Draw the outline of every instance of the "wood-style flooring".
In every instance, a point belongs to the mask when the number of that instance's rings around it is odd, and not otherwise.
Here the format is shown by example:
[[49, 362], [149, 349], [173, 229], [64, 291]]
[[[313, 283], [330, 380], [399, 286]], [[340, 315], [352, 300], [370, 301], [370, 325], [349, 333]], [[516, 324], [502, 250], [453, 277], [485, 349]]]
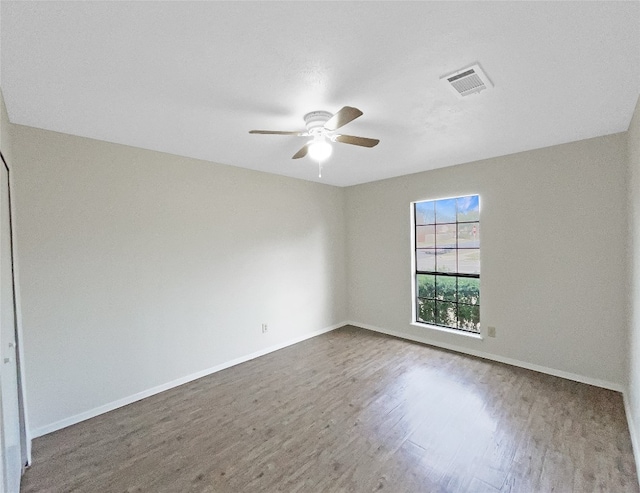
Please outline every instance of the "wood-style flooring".
[[24, 476], [22, 492], [373, 492], [468, 492], [474, 493], [519, 492], [639, 492], [638, 483], [621, 394], [539, 373], [430, 347], [352, 327], [344, 327], [39, 438], [33, 442], [33, 465]]

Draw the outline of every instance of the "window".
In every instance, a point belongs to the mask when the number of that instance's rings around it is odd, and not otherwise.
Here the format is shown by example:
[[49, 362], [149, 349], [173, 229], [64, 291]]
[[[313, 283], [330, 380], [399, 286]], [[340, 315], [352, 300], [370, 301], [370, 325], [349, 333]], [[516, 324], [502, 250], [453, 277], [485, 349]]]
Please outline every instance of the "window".
[[473, 333], [480, 334], [480, 242], [479, 195], [418, 202], [414, 203], [414, 252], [415, 274], [415, 321]]

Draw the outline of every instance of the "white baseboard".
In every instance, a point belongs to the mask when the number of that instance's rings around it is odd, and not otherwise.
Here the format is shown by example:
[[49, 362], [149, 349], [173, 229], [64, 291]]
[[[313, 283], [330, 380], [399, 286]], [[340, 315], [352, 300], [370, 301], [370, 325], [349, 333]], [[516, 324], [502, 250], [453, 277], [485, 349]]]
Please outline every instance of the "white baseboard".
[[[629, 391], [627, 388], [623, 393], [623, 397], [625, 412], [627, 420], [630, 435], [635, 462], [637, 469], [640, 469], [640, 443], [638, 442], [637, 427], [636, 429], [634, 418], [631, 409], [629, 401]], [[639, 485], [640, 483], [640, 476], [639, 478]]]
[[603, 380], [593, 378], [556, 369], [542, 366], [498, 355], [445, 343], [438, 342], [404, 333], [354, 321], [349, 321], [347, 324], [401, 338], [466, 354], [539, 372], [595, 386], [620, 392], [624, 394], [624, 386], [620, 384]]
[[629, 412], [626, 394], [622, 385], [615, 383], [592, 378], [484, 352], [445, 343], [436, 342], [404, 333], [354, 321], [346, 321], [304, 335], [250, 354], [246, 355], [137, 393], [132, 395], [35, 429], [30, 430], [29, 440], [61, 429], [148, 397], [236, 365], [331, 331], [346, 325], [351, 325], [369, 330], [442, 348], [544, 373], [616, 391], [622, 392], [625, 400], [625, 406], [637, 465], [640, 457], [640, 444], [636, 443], [635, 429]]
[[347, 325], [346, 321], [297, 337], [261, 350], [223, 363], [215, 366], [168, 382], [115, 401], [35, 429], [30, 430], [29, 438], [32, 439], [78, 423], [159, 393], [228, 368], [317, 336]]

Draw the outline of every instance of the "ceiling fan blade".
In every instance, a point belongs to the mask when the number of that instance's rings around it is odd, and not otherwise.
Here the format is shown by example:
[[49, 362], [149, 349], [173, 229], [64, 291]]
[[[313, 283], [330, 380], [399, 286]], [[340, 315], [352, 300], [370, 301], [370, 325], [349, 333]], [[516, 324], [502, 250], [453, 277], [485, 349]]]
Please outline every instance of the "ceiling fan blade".
[[307, 133], [303, 131], [280, 131], [260, 130], [252, 130], [248, 132], [251, 134], [265, 134], [286, 135], [295, 135], [299, 136], [303, 135], [307, 135]]
[[379, 143], [379, 139], [374, 139], [355, 136], [347, 135], [336, 135], [334, 137], [335, 141], [343, 143], [361, 146], [366, 147], [374, 147]]
[[352, 107], [346, 106], [341, 109], [335, 114], [325, 123], [324, 127], [330, 131], [334, 131], [352, 121], [357, 118], [363, 114], [359, 109]]
[[297, 153], [293, 155], [292, 159], [298, 159], [306, 156], [308, 152], [309, 144], [305, 144]]

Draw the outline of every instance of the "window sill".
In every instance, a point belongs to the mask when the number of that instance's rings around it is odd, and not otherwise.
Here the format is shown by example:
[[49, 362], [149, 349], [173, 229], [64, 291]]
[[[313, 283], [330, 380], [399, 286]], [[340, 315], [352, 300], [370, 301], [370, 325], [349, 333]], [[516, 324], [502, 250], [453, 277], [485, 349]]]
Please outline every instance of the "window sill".
[[426, 328], [432, 330], [453, 334], [474, 339], [483, 340], [482, 334], [478, 334], [442, 327], [419, 322], [411, 322], [411, 325], [422, 328]]

